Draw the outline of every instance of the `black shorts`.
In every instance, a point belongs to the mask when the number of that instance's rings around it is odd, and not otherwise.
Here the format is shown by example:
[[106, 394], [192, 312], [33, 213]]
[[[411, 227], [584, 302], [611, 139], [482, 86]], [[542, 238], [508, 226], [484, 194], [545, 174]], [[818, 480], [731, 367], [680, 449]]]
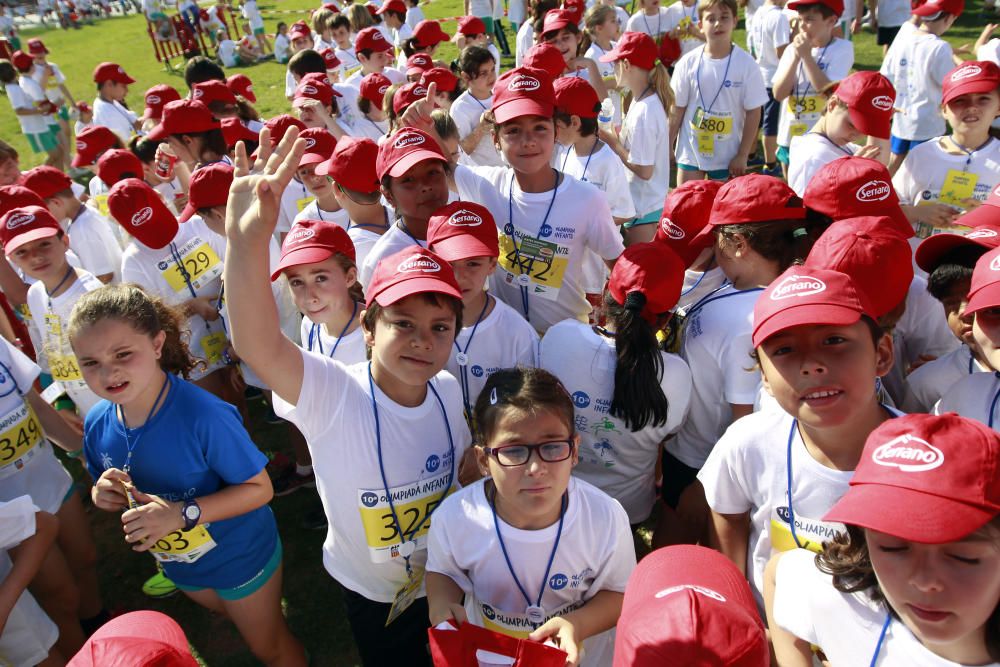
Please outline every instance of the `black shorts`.
[[688, 466], [672, 455], [664, 448], [662, 454], [662, 475], [663, 479], [660, 496], [663, 501], [670, 508], [676, 510], [681, 496], [686, 489], [697, 481], [697, 474], [699, 470]]
[[761, 120], [764, 136], [777, 136], [778, 132], [781, 103], [774, 99], [772, 88], [767, 88], [768, 101], [764, 105]]
[[343, 597], [352, 634], [364, 667], [396, 667], [403, 665], [422, 667], [431, 667], [432, 663], [428, 649], [429, 612], [426, 598], [419, 598], [386, 628], [385, 622], [392, 605], [373, 601], [341, 585]]
[[883, 45], [887, 46], [891, 45], [902, 26], [886, 27], [879, 26], [877, 29], [877, 37], [876, 41], [877, 45]]

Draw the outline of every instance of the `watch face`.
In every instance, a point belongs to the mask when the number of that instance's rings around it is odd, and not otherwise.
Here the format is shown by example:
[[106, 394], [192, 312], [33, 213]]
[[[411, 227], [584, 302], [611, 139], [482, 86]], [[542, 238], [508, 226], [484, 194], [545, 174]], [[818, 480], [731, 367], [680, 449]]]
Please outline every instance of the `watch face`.
[[197, 519], [200, 515], [200, 508], [196, 505], [189, 505], [184, 508], [185, 517], [192, 520]]

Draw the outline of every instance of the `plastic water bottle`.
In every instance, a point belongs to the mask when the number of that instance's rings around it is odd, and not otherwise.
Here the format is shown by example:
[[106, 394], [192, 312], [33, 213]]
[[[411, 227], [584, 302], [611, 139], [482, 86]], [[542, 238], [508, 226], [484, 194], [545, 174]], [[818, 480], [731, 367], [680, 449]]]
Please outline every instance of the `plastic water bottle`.
[[598, 124], [600, 128], [608, 132], [613, 132], [614, 129], [613, 124], [614, 106], [610, 98], [605, 98], [602, 102], [598, 117]]

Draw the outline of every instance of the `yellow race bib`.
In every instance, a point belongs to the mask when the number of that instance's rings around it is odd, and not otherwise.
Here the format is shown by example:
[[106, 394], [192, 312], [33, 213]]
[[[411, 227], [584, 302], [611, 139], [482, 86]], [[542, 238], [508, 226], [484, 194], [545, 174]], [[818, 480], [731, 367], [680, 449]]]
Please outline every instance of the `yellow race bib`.
[[189, 281], [192, 289], [197, 291], [220, 276], [223, 270], [223, 263], [207, 242], [194, 238], [177, 251], [181, 258], [180, 262], [172, 259], [161, 262], [160, 267], [162, 275], [172, 289], [179, 294], [187, 294]]
[[156, 542], [150, 551], [159, 562], [174, 562], [193, 563], [217, 546], [205, 526], [199, 525], [188, 531], [174, 531]]
[[[396, 515], [399, 523], [398, 529], [384, 489], [358, 489], [358, 507], [372, 563], [387, 563], [400, 556], [399, 549], [404, 540], [413, 541], [417, 549], [424, 547], [431, 522], [430, 516], [443, 499], [450, 475], [447, 471], [443, 474], [414, 483], [390, 488]], [[447, 491], [451, 493], [456, 489], [452, 488]]]
[[23, 459], [42, 439], [42, 431], [34, 411], [28, 403], [24, 402], [0, 420], [0, 470]]
[[947, 173], [940, 192], [939, 201], [963, 210], [967, 207], [966, 200], [973, 198], [975, 189], [979, 178], [978, 174], [951, 169]]
[[825, 97], [821, 95], [809, 95], [802, 97], [797, 97], [793, 94], [787, 98], [787, 103], [788, 111], [797, 117], [803, 115], [813, 115], [817, 116], [822, 113], [825, 103]]

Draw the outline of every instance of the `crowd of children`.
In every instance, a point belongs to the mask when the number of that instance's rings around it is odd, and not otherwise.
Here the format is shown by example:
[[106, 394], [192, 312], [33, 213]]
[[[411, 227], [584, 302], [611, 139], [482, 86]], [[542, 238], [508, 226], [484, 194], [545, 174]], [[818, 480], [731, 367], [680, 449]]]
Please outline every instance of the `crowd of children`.
[[[468, 0], [452, 37], [413, 0], [364, 5], [330, 2], [269, 38], [255, 0], [243, 1], [244, 40], [229, 40], [221, 0], [207, 19], [195, 3], [180, 3], [186, 21], [218, 21], [218, 60], [195, 56], [184, 67], [186, 91], [149, 81], [140, 114], [125, 102], [134, 80], [118, 62], [95, 66], [93, 104], [80, 103], [39, 38], [0, 63], [0, 77], [29, 146], [46, 164], [21, 172], [16, 151], [0, 141], [0, 507], [0, 663], [64, 665], [110, 617], [91, 523], [67, 469], [88, 482], [93, 508], [120, 515], [123, 545], [154, 557], [143, 591], [156, 598], [177, 592], [230, 620], [256, 659], [267, 665], [306, 666], [308, 643], [282, 613], [284, 548], [270, 500], [314, 487], [315, 507], [303, 521], [327, 531], [319, 559], [338, 589], [356, 650], [364, 665], [445, 665], [446, 637], [478, 638], [461, 664], [510, 665], [525, 645], [569, 666], [716, 665], [1000, 665], [1000, 416], [1000, 68], [990, 24], [968, 60], [941, 38], [964, 10], [963, 0], [925, 0], [906, 18], [891, 1], [869, 7], [885, 57], [881, 71], [854, 71], [853, 33], [861, 27], [865, 3], [836, 0], [680, 0], [668, 7], [642, 0], [631, 18], [612, 1], [509, 4], [518, 40], [508, 50], [496, 3]], [[225, 72], [272, 52], [286, 70], [287, 113], [262, 119], [250, 76]], [[247, 431], [248, 397], [262, 397], [291, 454], [264, 455]], [[454, 62], [442, 62], [438, 47], [452, 40], [460, 49]], [[747, 50], [731, 39], [739, 18], [746, 19]], [[143, 3], [151, 21], [164, 20], [162, 5]]]

